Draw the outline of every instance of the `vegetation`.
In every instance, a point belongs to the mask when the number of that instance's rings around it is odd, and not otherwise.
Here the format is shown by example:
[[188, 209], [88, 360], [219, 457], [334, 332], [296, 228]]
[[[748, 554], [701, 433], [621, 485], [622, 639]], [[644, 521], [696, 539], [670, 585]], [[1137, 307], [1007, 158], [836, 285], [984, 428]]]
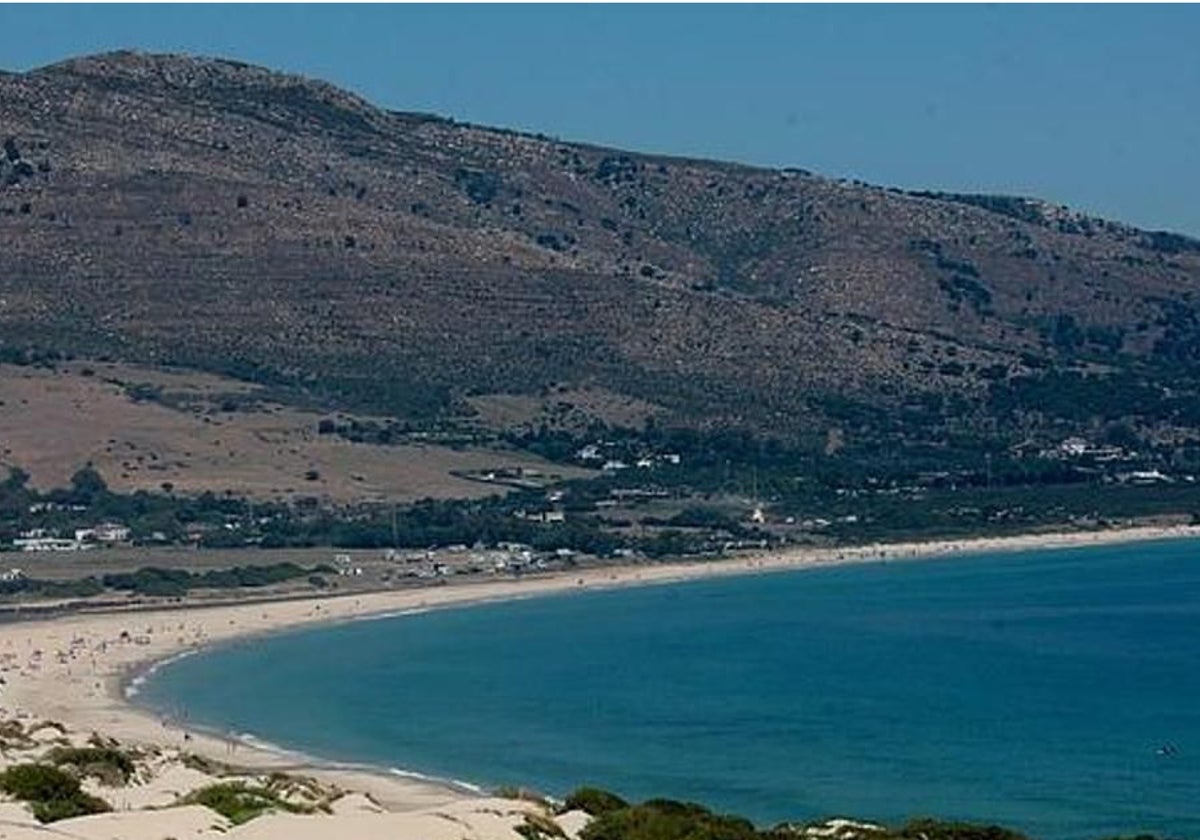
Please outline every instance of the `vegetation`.
[[701, 805], [657, 799], [637, 805], [603, 811], [588, 824], [581, 834], [581, 840], [760, 840], [763, 836], [750, 821], [740, 817], [715, 814]]
[[628, 803], [618, 795], [605, 790], [593, 787], [580, 787], [567, 796], [563, 804], [563, 811], [581, 810], [593, 816], [598, 816], [606, 812], [620, 810], [628, 807]]
[[[639, 804], [628, 803], [616, 795], [596, 788], [581, 788], [567, 797], [559, 812], [583, 809], [594, 817], [581, 833], [581, 840], [793, 840], [816, 837], [835, 837], [841, 840], [1029, 840], [1024, 834], [996, 825], [918, 818], [897, 826], [848, 821], [840, 824], [835, 831], [826, 822], [804, 823], [784, 823], [768, 828], [757, 828], [748, 820], [739, 816], [715, 813], [703, 805], [666, 799], [652, 799]], [[553, 836], [552, 832], [531, 829], [518, 831], [531, 840]], [[1114, 838], [1110, 840], [1161, 840], [1155, 836], [1143, 834], [1127, 838]]]
[[[991, 414], [1014, 424], [1044, 410], [1092, 426], [1082, 454], [1063, 454], [1068, 430], [1038, 440], [1001, 439], [939, 424], [944, 413], [964, 411], [953, 396], [932, 395], [891, 415], [849, 400], [827, 401], [823, 409], [837, 417], [841, 431], [835, 453], [735, 429], [699, 430], [650, 422], [639, 428], [596, 423], [575, 430], [544, 425], [505, 434], [504, 442], [561, 463], [597, 465], [580, 456], [640, 466], [561, 483], [552, 488], [518, 486], [507, 495], [474, 500], [427, 500], [400, 507], [382, 504], [331, 506], [308, 500], [251, 504], [235, 495], [115, 494], [92, 467], [80, 468], [67, 488], [38, 493], [19, 469], [0, 482], [0, 539], [6, 543], [30, 528], [59, 533], [107, 519], [128, 523], [135, 544], [192, 543], [202, 547], [397, 549], [518, 543], [540, 553], [566, 552], [601, 557], [634, 552], [651, 559], [721, 552], [728, 546], [811, 539], [827, 545], [906, 538], [1000, 535], [1054, 527], [1093, 527], [1163, 514], [1200, 518], [1200, 504], [1191, 488], [1200, 472], [1200, 437], [1158, 443], [1142, 432], [1143, 417], [1164, 412], [1200, 427], [1200, 394], [1181, 387], [1167, 393], [1149, 386], [1133, 372], [1098, 375], [1041, 371], [993, 382], [989, 396]], [[332, 569], [284, 563], [197, 572], [152, 568], [61, 583], [18, 577], [0, 582], [0, 593], [79, 597], [110, 590], [173, 598], [196, 588], [248, 588], [297, 581], [322, 589]], [[774, 527], [752, 523], [748, 503], [767, 507]], [[906, 429], [927, 424], [936, 444], [912, 438]], [[561, 510], [562, 521], [544, 522], [542, 511]], [[603, 509], [620, 503], [621, 516], [606, 516]]]
[[[593, 812], [594, 818], [581, 833], [582, 840], [780, 840], [806, 836], [807, 825], [787, 823], [767, 829], [756, 828], [750, 821], [738, 816], [717, 814], [702, 805], [656, 798], [639, 804], [628, 804], [613, 794], [586, 787], [568, 796], [564, 809], [585, 808], [583, 804], [601, 804], [600, 810]], [[844, 840], [1027, 840], [1022, 834], [996, 826], [922, 819], [917, 819], [895, 828], [859, 822], [842, 828], [836, 835]]]
[[235, 770], [231, 765], [195, 753], [185, 752], [180, 755], [180, 762], [186, 767], [210, 776], [225, 776], [234, 774]]
[[957, 822], [945, 822], [924, 818], [911, 821], [895, 832], [892, 836], [906, 840], [1026, 840], [1024, 835], [1001, 827], [990, 825], [979, 825]]
[[110, 786], [126, 784], [135, 773], [136, 766], [132, 757], [127, 753], [115, 747], [99, 746], [92, 746], [80, 748], [59, 746], [52, 749], [45, 757], [46, 761], [60, 768], [70, 770], [76, 778], [91, 777], [98, 779], [101, 783]]
[[[371, 410], [377, 427], [349, 433], [394, 436], [400, 427], [478, 429], [466, 400], [475, 395], [550, 393], [591, 382], [618, 396], [647, 399], [673, 423], [700, 430], [737, 426], [793, 444], [824, 433], [838, 418], [828, 408], [843, 400], [874, 407], [879, 416], [856, 431], [886, 445], [892, 418], [930, 394], [961, 397], [900, 426], [908, 438], [930, 445], [968, 410], [973, 433], [1003, 440], [1031, 427], [1039, 434], [1062, 431], [1053, 413], [998, 427], [987, 406], [988, 371], [1027, 376], [1026, 356], [1060, 374], [1093, 357], [1140, 371], [1152, 386], [1177, 387], [1173, 373], [1194, 353], [1196, 329], [1172, 320], [1200, 291], [1200, 242], [1175, 233], [1137, 230], [1025, 197], [922, 192], [920, 201], [864, 184], [834, 181], [803, 172], [651, 157], [376, 109], [330, 88], [214, 60], [125, 55], [4, 78], [3, 121], [19, 127], [41, 118], [39, 135], [15, 137], [3, 173], [46, 186], [52, 199], [13, 200], [1, 216], [10, 245], [0, 257], [6, 299], [0, 359], [53, 366], [66, 357], [142, 360], [232, 375], [299, 406]], [[72, 122], [30, 112], [28, 103], [80, 97], [82, 113], [92, 113], [115, 88], [144, 131], [137, 143], [103, 121]], [[81, 181], [72, 139], [81, 136], [153, 176], [124, 180], [108, 163]], [[139, 318], [113, 322], [113, 300], [85, 271], [97, 260], [125, 279], [127, 294], [146, 303]], [[229, 306], [218, 314], [198, 296], [162, 294], [162, 276], [177, 277], [184, 292], [226, 282]], [[232, 153], [246, 163], [247, 182], [236, 186], [211, 176], [210, 155]], [[404, 228], [413, 214], [435, 221], [436, 234], [390, 237], [369, 232]], [[252, 223], [265, 235], [236, 249], [225, 237], [230, 224]], [[146, 210], [174, 201], [182, 178], [191, 197], [161, 219]], [[200, 104], [212, 142], [192, 144]], [[88, 254], [48, 271], [46, 253]], [[124, 224], [110, 221], [113, 201], [133, 213]], [[181, 95], [177, 79], [205, 79]], [[152, 388], [130, 390], [133, 399], [155, 399]], [[281, 132], [295, 139], [283, 149], [271, 139]]]
[[0, 776], [0, 788], [6, 793], [18, 799], [29, 801], [60, 799], [72, 796], [79, 788], [78, 780], [69, 774], [52, 766], [44, 764], [20, 764], [7, 768]]
[[74, 776], [50, 764], [29, 763], [10, 766], [0, 774], [0, 790], [15, 798], [29, 803], [36, 819], [44, 823], [111, 810], [107, 803], [82, 791], [79, 780]]
[[183, 804], [199, 804], [208, 807], [224, 816], [237, 826], [270, 811], [283, 811], [291, 813], [308, 813], [312, 811], [311, 807], [290, 802], [269, 787], [253, 785], [242, 782], [224, 782], [207, 786], [188, 794], [183, 800]]
[[523, 822], [513, 829], [526, 840], [550, 840], [550, 838], [565, 838], [566, 834], [561, 827], [551, 817], [537, 813], [527, 813], [524, 817]]
[[324, 589], [325, 581], [316, 572], [332, 572], [331, 567], [321, 565], [307, 569], [289, 562], [270, 565], [250, 565], [200, 572], [152, 567], [144, 567], [132, 573], [113, 573], [99, 577], [91, 576], [69, 581], [56, 581], [23, 576], [0, 582], [0, 595], [31, 595], [43, 597], [89, 597], [107, 591], [127, 591], [134, 595], [150, 597], [181, 597], [193, 589], [202, 588], [228, 589], [264, 587], [303, 578], [312, 586]]
[[21, 721], [14, 719], [0, 720], [0, 750], [17, 749], [27, 749], [35, 744]]
[[1039, 226], [1047, 224], [1044, 203], [1035, 199], [1013, 196], [977, 194], [964, 194], [924, 191], [918, 191], [909, 193], [915, 196], [970, 205], [1001, 215]]
[[333, 572], [332, 568], [324, 565], [308, 568], [287, 562], [270, 565], [237, 566], [229, 569], [192, 572], [182, 569], [169, 569], [146, 567], [132, 573], [105, 574], [100, 580], [101, 585], [109, 589], [126, 590], [136, 594], [152, 596], [173, 596], [182, 595], [195, 588], [257, 588], [285, 582], [308, 576], [317, 572]]

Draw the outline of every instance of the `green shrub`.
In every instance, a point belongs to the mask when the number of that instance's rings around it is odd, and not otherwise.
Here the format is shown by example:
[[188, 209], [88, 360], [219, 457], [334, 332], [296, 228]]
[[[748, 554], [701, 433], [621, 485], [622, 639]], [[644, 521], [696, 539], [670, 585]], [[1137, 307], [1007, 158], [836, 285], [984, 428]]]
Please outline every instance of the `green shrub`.
[[211, 785], [192, 792], [182, 800], [184, 804], [201, 804], [224, 816], [236, 825], [247, 822], [269, 811], [281, 810], [293, 813], [305, 813], [313, 810], [286, 801], [267, 788], [248, 785], [242, 782], [231, 782]]
[[758, 840], [761, 836], [751, 822], [741, 817], [718, 815], [699, 805], [668, 800], [652, 800], [640, 805], [605, 812], [594, 818], [581, 833], [581, 840]]
[[67, 799], [80, 792], [79, 780], [51, 764], [16, 764], [6, 769], [0, 776], [0, 789], [19, 800], [32, 801]]
[[628, 807], [628, 803], [616, 794], [595, 787], [581, 787], [567, 796], [563, 806], [565, 811], [581, 810], [593, 816]]
[[947, 822], [924, 818], [910, 821], [896, 833], [897, 837], [914, 840], [1028, 840], [1024, 835], [995, 825], [979, 825], [967, 823]]
[[48, 823], [71, 818], [110, 811], [110, 806], [103, 800], [85, 793], [81, 792], [68, 799], [40, 801], [31, 803], [33, 815], [39, 822]]
[[552, 838], [566, 838], [565, 831], [551, 818], [541, 814], [527, 813], [522, 824], [515, 826], [514, 830], [526, 840], [548, 840]]
[[0, 776], [0, 790], [16, 798], [30, 803], [35, 818], [44, 823], [111, 810], [106, 802], [82, 791], [78, 779], [53, 765], [35, 763], [10, 766]]
[[132, 758], [127, 754], [117, 749], [109, 747], [56, 747], [47, 754], [46, 759], [54, 765], [74, 768], [77, 775], [81, 777], [93, 777], [107, 785], [114, 786], [127, 783], [136, 771], [136, 767]]
[[211, 776], [226, 776], [234, 774], [234, 770], [229, 764], [204, 757], [194, 753], [183, 753], [180, 757], [181, 764], [186, 767]]

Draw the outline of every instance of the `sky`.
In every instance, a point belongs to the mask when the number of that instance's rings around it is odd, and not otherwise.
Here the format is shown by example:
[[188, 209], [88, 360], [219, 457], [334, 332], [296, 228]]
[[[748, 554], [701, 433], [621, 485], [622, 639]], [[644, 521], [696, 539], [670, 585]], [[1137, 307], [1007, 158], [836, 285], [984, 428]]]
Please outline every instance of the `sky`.
[[795, 166], [823, 174], [901, 188], [1031, 195], [1139, 226], [1200, 235], [1200, 5], [519, 5], [4, 5], [0, 6], [0, 68], [19, 72], [77, 55], [123, 48], [220, 56], [326, 79], [389, 109], [431, 112], [461, 120], [648, 152], [715, 158], [773, 167]]

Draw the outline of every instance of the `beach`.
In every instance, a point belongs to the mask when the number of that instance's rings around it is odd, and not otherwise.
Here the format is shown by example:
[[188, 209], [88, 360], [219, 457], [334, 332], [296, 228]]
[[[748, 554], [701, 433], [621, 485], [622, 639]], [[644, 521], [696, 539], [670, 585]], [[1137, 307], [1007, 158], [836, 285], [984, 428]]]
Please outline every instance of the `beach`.
[[[292, 629], [474, 603], [733, 575], [754, 574], [864, 562], [891, 561], [1200, 536], [1200, 527], [1174, 526], [936, 542], [879, 544], [850, 548], [776, 551], [717, 560], [597, 568], [521, 578], [504, 577], [375, 593], [205, 606], [177, 606], [123, 611], [87, 612], [0, 625], [0, 667], [5, 682], [0, 693], [3, 720], [19, 722], [27, 732], [40, 725], [36, 740], [83, 743], [93, 734], [156, 753], [137, 784], [121, 788], [89, 788], [113, 805], [113, 814], [71, 819], [54, 824], [68, 836], [205, 836], [312, 837], [438, 835], [429, 822], [451, 813], [457, 824], [479, 825], [467, 834], [497, 840], [519, 837], [514, 830], [534, 803], [514, 802], [501, 806], [484, 793], [440, 782], [352, 767], [324, 765], [228, 734], [190, 729], [185, 716], [165, 719], [132, 705], [139, 683], [156, 664], [210, 646]], [[147, 805], [163, 808], [212, 777], [185, 762], [185, 753], [234, 767], [246, 779], [280, 772], [315, 777], [332, 803], [332, 815], [266, 815], [234, 829], [197, 817], [197, 804], [146, 812]], [[106, 825], [119, 819], [123, 827], [108, 834], [71, 833], [76, 825]], [[6, 765], [36, 753], [36, 747], [5, 752]], [[14, 828], [0, 827], [0, 838], [21, 837]], [[159, 830], [174, 814], [178, 828]], [[143, 835], [130, 828], [140, 819], [147, 830]], [[577, 830], [583, 825], [578, 816], [566, 820]], [[8, 804], [6, 814], [21, 806]]]

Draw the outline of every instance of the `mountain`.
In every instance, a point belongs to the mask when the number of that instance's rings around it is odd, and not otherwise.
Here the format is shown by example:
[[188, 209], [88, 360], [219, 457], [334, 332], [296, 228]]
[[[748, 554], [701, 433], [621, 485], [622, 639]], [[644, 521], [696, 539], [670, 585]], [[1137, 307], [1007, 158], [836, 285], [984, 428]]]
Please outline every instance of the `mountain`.
[[950, 445], [964, 435], [1012, 443], [1121, 424], [1148, 443], [1178, 440], [1200, 421], [1195, 365], [1200, 352], [1200, 241], [1084, 216], [1048, 202], [1015, 197], [911, 193], [825, 178], [807, 172], [639, 154], [385, 110], [327, 84], [229, 61], [124, 52], [80, 58], [21, 74], [0, 74], [0, 337], [8, 357], [44, 353], [196, 368], [253, 380], [301, 398], [370, 409], [416, 422], [467, 417], [490, 395], [548, 395], [585, 388], [634, 401], [668, 424], [737, 428], [810, 444], [901, 441]]

